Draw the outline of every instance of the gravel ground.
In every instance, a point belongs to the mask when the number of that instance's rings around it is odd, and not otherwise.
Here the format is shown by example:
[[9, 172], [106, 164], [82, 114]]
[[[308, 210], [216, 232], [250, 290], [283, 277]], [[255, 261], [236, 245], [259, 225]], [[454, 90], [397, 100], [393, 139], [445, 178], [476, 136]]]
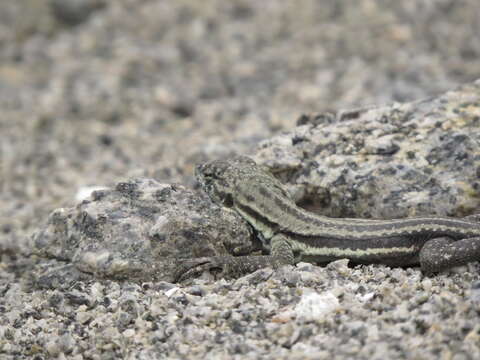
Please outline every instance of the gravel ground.
[[88, 186], [108, 186], [134, 176], [150, 177], [160, 182], [193, 186], [193, 164], [234, 153], [252, 153], [259, 141], [292, 128], [301, 114], [429, 97], [477, 78], [480, 53], [478, 0], [399, 1], [224, 1], [76, 0], [26, 1], [1, 3], [0, 28], [0, 357], [7, 359], [36, 358], [112, 359], [117, 358], [269, 358], [274, 359], [379, 358], [480, 359], [480, 322], [479, 265], [474, 264], [428, 279], [416, 269], [392, 269], [380, 266], [347, 267], [343, 260], [322, 268], [306, 264], [274, 271], [266, 269], [233, 281], [204, 278], [179, 286], [164, 282], [137, 283], [87, 280], [65, 289], [38, 290], [26, 282], [32, 262], [21, 254], [27, 252], [28, 237], [43, 224], [54, 208], [74, 206], [78, 192]]

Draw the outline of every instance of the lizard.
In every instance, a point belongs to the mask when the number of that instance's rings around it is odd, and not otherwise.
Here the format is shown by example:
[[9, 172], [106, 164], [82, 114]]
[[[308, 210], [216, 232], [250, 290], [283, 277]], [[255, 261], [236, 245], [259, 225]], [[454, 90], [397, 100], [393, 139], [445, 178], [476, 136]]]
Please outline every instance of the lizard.
[[344, 258], [356, 264], [369, 264], [378, 263], [393, 266], [408, 266], [419, 265], [424, 273], [431, 274], [453, 267], [480, 260], [480, 223], [476, 214], [462, 218], [442, 217], [418, 217], [386, 220], [343, 218], [332, 218], [315, 214], [297, 206], [282, 183], [263, 167], [258, 165], [248, 156], [237, 156], [226, 160], [216, 160], [197, 166], [195, 170], [197, 181], [213, 202], [237, 212], [251, 225], [261, 243], [264, 255], [218, 256], [194, 259], [190, 264], [185, 264], [176, 276], [180, 281], [206, 270], [220, 270], [220, 275], [226, 277], [237, 277], [264, 267], [278, 267], [303, 261], [321, 264]]

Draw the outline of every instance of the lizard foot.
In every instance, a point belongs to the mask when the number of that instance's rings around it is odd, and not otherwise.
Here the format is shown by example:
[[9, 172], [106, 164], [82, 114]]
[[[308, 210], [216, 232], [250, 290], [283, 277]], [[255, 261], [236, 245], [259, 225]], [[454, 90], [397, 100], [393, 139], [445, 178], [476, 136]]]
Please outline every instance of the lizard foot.
[[223, 265], [218, 263], [214, 258], [204, 257], [202, 258], [188, 259], [183, 262], [179, 264], [174, 276], [175, 279], [174, 282], [182, 282], [191, 279], [200, 277], [203, 273], [208, 272], [215, 274], [221, 273], [223, 269]]
[[224, 256], [208, 257], [186, 260], [179, 266], [176, 277], [176, 281], [183, 281], [193, 277], [197, 277], [203, 273], [208, 272], [214, 275], [215, 279], [222, 278], [236, 278], [253, 272], [261, 268], [270, 267], [278, 268], [283, 265], [290, 264], [290, 259], [285, 260], [285, 257], [278, 257], [267, 255], [259, 256], [238, 256], [240, 257]]

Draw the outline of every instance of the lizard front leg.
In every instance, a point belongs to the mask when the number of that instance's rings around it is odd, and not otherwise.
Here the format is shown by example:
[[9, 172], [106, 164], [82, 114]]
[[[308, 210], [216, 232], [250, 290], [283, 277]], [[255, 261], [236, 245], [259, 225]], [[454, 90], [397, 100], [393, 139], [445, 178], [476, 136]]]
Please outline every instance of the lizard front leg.
[[259, 269], [267, 267], [277, 268], [286, 265], [295, 263], [294, 255], [290, 245], [286, 237], [281, 234], [275, 234], [271, 240], [271, 254], [267, 255], [253, 256], [254, 255], [236, 257], [232, 256], [220, 256], [191, 259], [186, 260], [178, 269], [175, 276], [176, 282], [196, 277], [204, 271], [218, 272], [220, 277], [235, 278], [254, 272]]
[[432, 239], [426, 242], [420, 251], [419, 255], [419, 259], [422, 271], [428, 274], [441, 271], [448, 268], [467, 264], [467, 263], [480, 260], [480, 237], [476, 237], [468, 238], [456, 241], [450, 238], [444, 237]]

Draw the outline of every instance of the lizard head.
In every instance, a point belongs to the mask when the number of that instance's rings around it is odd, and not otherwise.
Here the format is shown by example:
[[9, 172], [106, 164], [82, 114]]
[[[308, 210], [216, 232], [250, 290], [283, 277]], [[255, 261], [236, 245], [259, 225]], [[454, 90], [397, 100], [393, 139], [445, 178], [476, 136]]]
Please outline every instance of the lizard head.
[[244, 179], [250, 178], [254, 174], [258, 173], [258, 167], [252, 159], [244, 156], [238, 156], [225, 160], [215, 160], [196, 167], [195, 175], [201, 186], [213, 201], [225, 207], [232, 207], [238, 182]]
[[225, 207], [233, 207], [239, 198], [247, 198], [254, 199], [248, 201], [255, 201], [255, 194], [263, 188], [284, 198], [290, 198], [290, 196], [280, 181], [273, 176], [265, 167], [257, 165], [251, 158], [244, 156], [237, 156], [224, 160], [215, 160], [196, 167], [195, 175], [201, 186], [204, 190], [214, 202]]

